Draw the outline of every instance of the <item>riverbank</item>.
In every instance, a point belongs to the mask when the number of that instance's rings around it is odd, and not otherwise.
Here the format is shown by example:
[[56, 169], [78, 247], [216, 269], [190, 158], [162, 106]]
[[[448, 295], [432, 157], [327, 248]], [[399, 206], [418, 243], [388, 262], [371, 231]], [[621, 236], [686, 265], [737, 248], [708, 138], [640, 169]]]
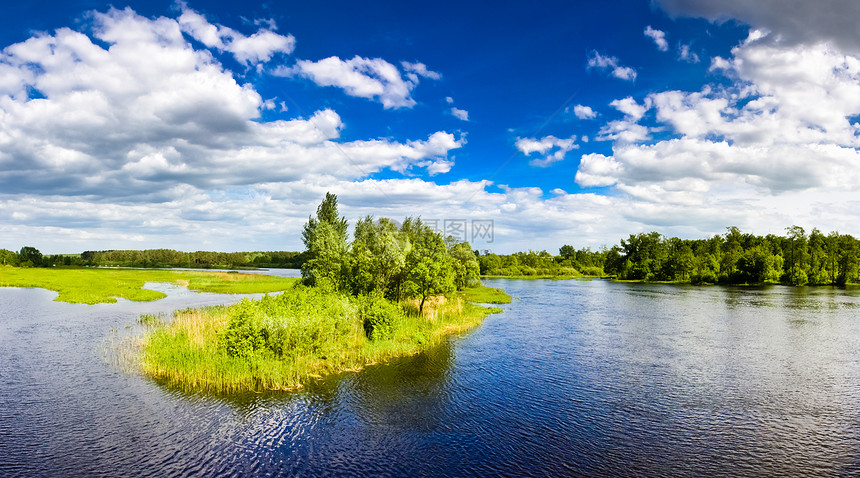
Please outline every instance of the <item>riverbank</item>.
[[520, 280], [588, 280], [605, 278], [609, 278], [607, 277], [579, 275], [481, 275], [481, 279], [497, 279]]
[[511, 297], [502, 291], [481, 286], [458, 293], [429, 299], [419, 317], [417, 300], [406, 301], [398, 305], [382, 299], [360, 298], [298, 285], [277, 296], [267, 296], [257, 301], [245, 300], [232, 306], [177, 311], [171, 323], [155, 322], [141, 342], [140, 367], [144, 374], [183, 389], [228, 392], [298, 389], [317, 377], [352, 371], [396, 357], [416, 354], [444, 340], [449, 336], [469, 330], [480, 324], [487, 315], [502, 311], [497, 308], [481, 306], [474, 303], [508, 303]]
[[84, 269], [48, 268], [24, 268], [0, 266], [0, 287], [42, 288], [58, 292], [57, 301], [88, 304], [107, 303], [115, 303], [118, 297], [133, 301], [153, 301], [165, 297], [164, 293], [143, 288], [147, 282], [171, 283], [184, 286], [193, 291], [232, 294], [270, 293], [284, 290], [296, 283], [297, 279], [256, 274], [245, 274], [230, 272], [202, 271], [177, 271], [171, 270], [88, 268]]

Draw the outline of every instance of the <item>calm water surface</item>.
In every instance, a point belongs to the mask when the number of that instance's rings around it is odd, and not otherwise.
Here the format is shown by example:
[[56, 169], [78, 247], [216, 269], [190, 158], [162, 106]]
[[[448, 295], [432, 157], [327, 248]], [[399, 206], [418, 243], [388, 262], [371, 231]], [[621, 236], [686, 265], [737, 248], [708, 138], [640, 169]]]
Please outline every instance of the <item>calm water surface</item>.
[[189, 293], [182, 288], [154, 285], [170, 294], [165, 300], [141, 304], [126, 302], [88, 306], [52, 302], [55, 293], [38, 289], [0, 289], [0, 476], [139, 475], [464, 476], [860, 475], [860, 291], [823, 288], [734, 288], [620, 284], [603, 281], [489, 281], [517, 298], [477, 329], [424, 354], [325, 380], [297, 394], [252, 394], [229, 397], [182, 393], [112, 366], [108, 343], [138, 332], [137, 315], [236, 300], [233, 296]]

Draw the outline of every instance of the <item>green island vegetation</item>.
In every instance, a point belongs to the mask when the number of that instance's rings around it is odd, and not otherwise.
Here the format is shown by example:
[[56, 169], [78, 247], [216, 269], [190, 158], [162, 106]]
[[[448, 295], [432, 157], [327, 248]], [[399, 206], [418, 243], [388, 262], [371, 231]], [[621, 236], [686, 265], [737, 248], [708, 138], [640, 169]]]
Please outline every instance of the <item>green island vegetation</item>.
[[133, 301], [152, 301], [165, 297], [164, 293], [143, 288], [147, 282], [171, 283], [184, 286], [193, 291], [229, 294], [244, 294], [278, 292], [292, 287], [298, 279], [254, 274], [209, 271], [172, 271], [164, 270], [31, 268], [2, 265], [0, 269], [0, 287], [24, 287], [41, 288], [59, 292], [56, 301], [90, 304], [116, 302], [116, 298], [122, 298]]
[[618, 245], [596, 251], [563, 245], [556, 257], [545, 251], [499, 255], [486, 252], [478, 257], [481, 275], [486, 277], [547, 278], [573, 278], [585, 276], [613, 277], [619, 280], [703, 284], [734, 284], [841, 285], [860, 283], [860, 242], [850, 235], [833, 232], [826, 235], [814, 228], [808, 235], [801, 226], [787, 227], [785, 236], [771, 234], [760, 236], [741, 232], [737, 227], [728, 227], [726, 233], [706, 239], [690, 240], [674, 237], [668, 238], [656, 232], [632, 234]]
[[367, 365], [423, 351], [452, 335], [478, 326], [486, 315], [501, 310], [476, 303], [508, 303], [511, 298], [502, 291], [480, 286], [478, 261], [468, 243], [455, 243], [416, 219], [408, 217], [400, 228], [386, 218], [363, 217], [355, 226], [353, 242], [347, 242], [347, 220], [338, 214], [336, 196], [328, 193], [314, 217], [310, 217], [302, 233], [306, 259], [302, 267], [302, 282], [280, 294], [223, 306], [177, 311], [169, 323], [157, 317], [141, 317], [141, 322], [151, 328], [141, 342], [140, 367], [147, 375], [185, 389], [225, 392], [297, 389], [318, 376], [357, 370]]

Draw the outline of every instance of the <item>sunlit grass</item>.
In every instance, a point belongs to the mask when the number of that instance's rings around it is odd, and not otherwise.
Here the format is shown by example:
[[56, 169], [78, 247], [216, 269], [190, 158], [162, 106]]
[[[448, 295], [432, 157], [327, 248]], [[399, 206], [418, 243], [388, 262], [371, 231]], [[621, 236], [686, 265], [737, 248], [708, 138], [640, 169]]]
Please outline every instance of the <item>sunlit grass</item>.
[[170, 283], [185, 286], [194, 291], [233, 294], [265, 293], [284, 290], [293, 285], [297, 279], [253, 274], [248, 274], [202, 271], [181, 271], [134, 269], [65, 269], [43, 268], [19, 268], [0, 266], [0, 287], [25, 287], [42, 288], [58, 292], [57, 301], [91, 304], [116, 302], [117, 297], [133, 301], [151, 301], [165, 297], [164, 293], [143, 288], [146, 282]]
[[467, 302], [467, 297], [493, 297], [495, 301], [510, 301], [509, 297], [498, 289], [434, 298], [426, 302], [422, 316], [417, 315], [417, 305], [409, 301], [401, 305], [384, 306], [385, 333], [368, 332], [367, 321], [370, 299], [323, 292], [313, 288], [295, 287], [278, 296], [268, 296], [258, 301], [247, 300], [231, 306], [177, 311], [172, 323], [154, 326], [142, 341], [141, 368], [145, 374], [184, 389], [226, 392], [297, 389], [316, 377], [361, 369], [368, 364], [383, 362], [391, 358], [418, 353], [440, 342], [450, 335], [466, 331], [480, 324], [486, 315], [502, 311]]
[[465, 300], [471, 302], [489, 304], [505, 304], [511, 302], [511, 297], [501, 289], [482, 286], [470, 288], [463, 291], [462, 295]]

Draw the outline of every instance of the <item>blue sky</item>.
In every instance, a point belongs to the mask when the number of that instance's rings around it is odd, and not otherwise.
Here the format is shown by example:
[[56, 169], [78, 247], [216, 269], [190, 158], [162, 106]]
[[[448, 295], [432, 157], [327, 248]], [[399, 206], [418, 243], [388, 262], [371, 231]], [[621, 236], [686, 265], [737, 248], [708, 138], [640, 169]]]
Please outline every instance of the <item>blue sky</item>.
[[36, 246], [44, 252], [79, 252], [84, 249], [301, 250], [300, 228], [327, 190], [339, 195], [342, 212], [352, 221], [368, 213], [397, 219], [415, 215], [464, 233], [476, 248], [502, 252], [610, 245], [632, 233], [652, 231], [693, 239], [720, 233], [733, 224], [755, 234], [780, 233], [791, 224], [857, 234], [860, 91], [860, 7], [854, 2], [664, 0], [613, 2], [611, 8], [596, 2], [470, 2], [440, 2], [417, 6], [410, 2], [252, 2], [170, 2], [32, 1], [0, 8], [0, 247]]

